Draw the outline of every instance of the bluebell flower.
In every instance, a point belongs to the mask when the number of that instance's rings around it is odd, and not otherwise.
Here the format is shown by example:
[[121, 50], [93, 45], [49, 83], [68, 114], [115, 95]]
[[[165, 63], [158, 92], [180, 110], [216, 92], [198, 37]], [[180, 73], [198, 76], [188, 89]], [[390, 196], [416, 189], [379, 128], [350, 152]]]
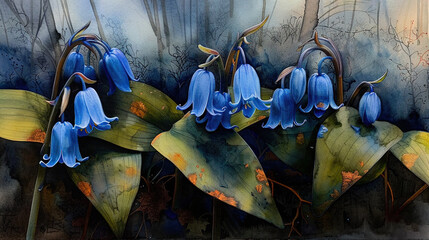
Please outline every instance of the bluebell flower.
[[63, 78], [67, 80], [73, 73], [78, 72], [84, 73], [84, 66], [85, 66], [84, 62], [84, 58], [82, 54], [78, 52], [71, 52], [67, 57], [64, 64], [63, 71]]
[[234, 76], [234, 82], [233, 86], [235, 103], [229, 102], [230, 106], [234, 109], [237, 108], [234, 113], [238, 112], [242, 110], [245, 117], [249, 118], [255, 113], [256, 109], [261, 110], [268, 110], [270, 107], [264, 104], [270, 104], [272, 100], [261, 100], [260, 82], [258, 76], [256, 72], [252, 66], [248, 64], [242, 64], [237, 70]]
[[43, 156], [43, 160], [48, 161], [47, 163], [40, 161], [40, 165], [43, 167], [52, 167], [58, 163], [64, 163], [69, 167], [74, 168], [80, 165], [78, 161], [82, 162], [88, 159], [88, 157], [82, 158], [79, 149], [77, 134], [76, 130], [70, 122], [57, 122], [54, 126], [52, 130], [51, 138], [50, 155], [46, 154]]
[[308, 86], [308, 102], [306, 108], [302, 110], [302, 106], [299, 106], [300, 110], [306, 113], [310, 112], [314, 108], [314, 115], [318, 118], [320, 118], [330, 106], [336, 110], [343, 106], [341, 103], [340, 106], [337, 106], [334, 100], [334, 96], [332, 83], [328, 75], [324, 73], [321, 73], [321, 65], [325, 59], [329, 59], [332, 57], [325, 57], [319, 62], [318, 73], [314, 73], [310, 78]]
[[124, 92], [131, 92], [129, 80], [137, 81], [134, 76], [132, 72], [128, 61], [124, 54], [118, 49], [113, 48], [104, 54], [102, 61], [100, 59], [99, 67], [100, 75], [108, 80], [109, 86], [109, 90], [108, 94], [109, 96], [113, 94], [117, 88]]
[[296, 104], [299, 103], [305, 94], [306, 88], [306, 73], [304, 69], [302, 68], [295, 68], [292, 72], [290, 78], [290, 90], [293, 98]]
[[289, 128], [294, 126], [294, 125], [298, 126], [302, 126], [306, 120], [301, 123], [297, 123], [295, 118], [296, 106], [290, 89], [285, 89], [279, 88], [274, 91], [269, 118], [266, 124], [261, 127], [265, 128], [269, 128], [274, 129], [280, 124], [283, 129]]
[[88, 78], [92, 80], [94, 80], [98, 77], [96, 77], [96, 72], [92, 65], [89, 66], [85, 65], [84, 70], [84, 75]]
[[109, 118], [105, 115], [102, 106], [100, 99], [96, 91], [92, 88], [88, 88], [81, 91], [76, 95], [74, 103], [75, 121], [75, 126], [78, 130], [78, 136], [86, 136], [95, 128], [102, 131], [107, 130], [111, 128], [110, 122], [114, 121], [119, 119], [117, 117]]
[[198, 117], [202, 116], [206, 109], [212, 115], [219, 115], [223, 110], [215, 111], [213, 104], [213, 98], [215, 87], [215, 78], [212, 72], [203, 69], [198, 69], [192, 76], [189, 88], [187, 102], [182, 106], [178, 105], [176, 108], [182, 111], [188, 109], [192, 104], [191, 114], [195, 115]]
[[369, 125], [375, 122], [379, 117], [381, 113], [381, 103], [380, 99], [376, 93], [373, 90], [372, 85], [371, 88], [370, 92], [366, 92], [362, 97], [360, 100], [359, 105], [359, 111], [362, 121], [365, 125]]
[[212, 132], [216, 130], [220, 124], [226, 129], [232, 129], [238, 126], [231, 126], [230, 122], [231, 116], [230, 112], [232, 109], [229, 105], [229, 103], [231, 99], [229, 94], [217, 91], [214, 93], [213, 102], [214, 108], [218, 110], [224, 110], [221, 115], [213, 115], [208, 112], [201, 120], [198, 116], [196, 120], [198, 124], [199, 123], [203, 123], [207, 121], [206, 127], [205, 127], [207, 131]]

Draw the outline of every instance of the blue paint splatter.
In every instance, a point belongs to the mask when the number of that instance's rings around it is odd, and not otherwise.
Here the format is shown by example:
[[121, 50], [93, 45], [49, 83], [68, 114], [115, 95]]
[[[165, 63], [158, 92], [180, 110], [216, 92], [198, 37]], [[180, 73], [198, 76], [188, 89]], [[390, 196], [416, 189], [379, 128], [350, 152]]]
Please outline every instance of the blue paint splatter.
[[357, 133], [359, 134], [361, 130], [361, 128], [359, 127], [355, 127], [357, 126], [350, 125], [353, 130]]
[[328, 132], [328, 128], [323, 125], [321, 125], [318, 132], [317, 136], [318, 138], [322, 138], [324, 137], [324, 133]]

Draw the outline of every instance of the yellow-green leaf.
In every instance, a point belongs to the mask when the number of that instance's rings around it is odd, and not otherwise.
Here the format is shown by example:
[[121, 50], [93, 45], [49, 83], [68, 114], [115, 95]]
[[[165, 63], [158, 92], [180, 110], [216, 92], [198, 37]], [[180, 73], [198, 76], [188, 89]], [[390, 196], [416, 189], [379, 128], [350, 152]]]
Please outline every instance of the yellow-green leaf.
[[313, 181], [313, 208], [317, 214], [321, 214], [340, 196], [364, 176], [380, 159], [390, 148], [402, 138], [403, 133], [399, 128], [387, 122], [376, 121], [373, 125], [367, 127], [361, 122], [359, 114], [356, 109], [348, 107], [343, 107], [325, 120], [322, 125], [327, 128], [327, 132], [324, 133], [322, 138], [318, 136], [316, 143], [316, 148]]
[[42, 96], [32, 92], [21, 90], [16, 90], [2, 89], [0, 92], [0, 137], [10, 140], [17, 141], [26, 141], [43, 143], [46, 133], [46, 129], [51, 108], [49, 103], [45, 101], [48, 100]]
[[429, 133], [421, 131], [411, 131], [405, 133], [401, 141], [400, 141], [391, 148], [391, 151], [405, 166], [419, 178], [427, 184], [429, 184]]
[[91, 202], [104, 218], [118, 239], [122, 237], [131, 207], [137, 193], [140, 181], [141, 157], [141, 153], [135, 154], [112, 152], [103, 152], [99, 151], [91, 155], [88, 161], [73, 169], [69, 169], [69, 173], [73, 181], [81, 191]]
[[231, 130], [219, 129], [214, 132], [207, 132], [202, 125], [196, 124], [194, 116], [187, 114], [181, 120], [174, 124], [173, 128], [168, 132], [164, 132], [157, 136], [152, 143], [152, 146], [175, 165], [194, 185], [204, 192], [228, 204], [267, 221], [279, 227], [284, 228], [282, 220], [272, 197], [270, 187], [264, 172], [257, 158], [251, 149], [247, 144], [236, 132]]
[[169, 130], [176, 121], [180, 119], [184, 114], [176, 109], [177, 104], [173, 100], [163, 93], [155, 88], [143, 83], [130, 81], [131, 93], [117, 91], [114, 95], [109, 97], [104, 95], [101, 96], [106, 115], [110, 117], [117, 116], [119, 121], [111, 123], [112, 127], [109, 131], [94, 131], [90, 136], [99, 138], [125, 148], [138, 151], [154, 151], [150, 144], [154, 137], [163, 131]]

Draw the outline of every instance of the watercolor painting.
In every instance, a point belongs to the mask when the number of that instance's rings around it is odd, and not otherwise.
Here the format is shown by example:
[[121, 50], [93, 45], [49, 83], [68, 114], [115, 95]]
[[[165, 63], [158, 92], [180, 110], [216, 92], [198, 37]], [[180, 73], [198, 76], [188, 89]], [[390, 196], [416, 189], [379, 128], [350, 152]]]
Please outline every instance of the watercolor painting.
[[325, 238], [378, 239], [429, 239], [429, 193], [426, 189], [429, 183], [429, 0], [367, 0], [132, 0], [128, 1], [98, 0], [4, 0], [0, 5], [0, 179], [0, 239], [225, 239], [321, 239]]

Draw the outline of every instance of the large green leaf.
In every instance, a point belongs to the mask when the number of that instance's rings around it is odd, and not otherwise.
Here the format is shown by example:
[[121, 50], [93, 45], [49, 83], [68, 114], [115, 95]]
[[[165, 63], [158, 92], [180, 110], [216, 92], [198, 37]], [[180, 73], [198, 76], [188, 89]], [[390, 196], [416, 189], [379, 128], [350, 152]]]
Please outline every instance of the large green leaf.
[[[326, 127], [328, 131], [323, 134], [323, 137], [317, 138], [313, 182], [313, 202], [312, 206], [317, 214], [321, 214], [340, 196], [365, 175], [390, 148], [401, 139], [403, 134], [401, 130], [395, 126], [387, 122], [376, 121], [373, 125], [367, 127], [361, 122], [358, 111], [353, 108], [347, 107], [342, 108], [325, 120], [322, 126]], [[357, 132], [352, 126], [361, 129]]]
[[192, 183], [204, 192], [230, 205], [238, 208], [248, 213], [270, 222], [279, 227], [284, 227], [281, 218], [271, 194], [270, 187], [264, 172], [257, 158], [245, 141], [235, 132], [231, 130], [219, 129], [217, 131], [209, 133], [202, 126], [195, 123], [195, 117], [188, 114], [176, 123], [170, 131], [162, 133], [156, 137], [152, 143], [153, 147], [172, 162]]
[[46, 133], [46, 128], [51, 108], [44, 97], [32, 92], [21, 90], [16, 90], [2, 89], [0, 92], [0, 137], [10, 140], [17, 141], [26, 141], [43, 143]]
[[111, 123], [112, 129], [108, 131], [94, 131], [90, 136], [99, 138], [128, 149], [139, 151], [154, 151], [150, 144], [153, 138], [160, 133], [170, 129], [175, 122], [180, 119], [184, 114], [176, 109], [177, 104], [165, 94], [155, 88], [143, 83], [130, 81], [130, 86], [132, 90], [131, 93], [116, 91], [114, 95], [109, 97], [102, 95], [102, 99], [103, 105], [106, 115], [110, 117], [117, 116], [119, 121]]
[[429, 184], [429, 133], [421, 131], [411, 131], [405, 133], [401, 141], [400, 141], [391, 148], [391, 152], [412, 172], [419, 178], [425, 182], [425, 183]]
[[138, 190], [140, 181], [141, 161], [141, 153], [135, 154], [112, 152], [104, 152], [100, 151], [89, 157], [89, 160], [76, 168], [68, 170], [72, 179], [77, 186], [101, 214], [110, 226], [117, 238], [121, 238], [128, 218], [129, 213]]
[[305, 174], [311, 175], [312, 173], [314, 162], [314, 148], [315, 140], [319, 123], [320, 120], [312, 115], [306, 115], [300, 112], [297, 112], [297, 122], [301, 122], [307, 119], [304, 125], [300, 127], [295, 127], [284, 130], [279, 126], [275, 129], [268, 129], [262, 128], [258, 129], [258, 133], [261, 138], [267, 145], [270, 149], [281, 161]]
[[[256, 110], [256, 112], [249, 118], [244, 117], [244, 115], [240, 112], [232, 115], [231, 118], [231, 125], [235, 125], [239, 127], [234, 129], [236, 130], [234, 131], [240, 131], [247, 127], [268, 117], [270, 113], [270, 111], [269, 110], [263, 111]], [[261, 98], [265, 100], [272, 98], [273, 90], [265, 88], [261, 88]], [[231, 99], [234, 99], [233, 90], [230, 86], [229, 91], [231, 94]]]

